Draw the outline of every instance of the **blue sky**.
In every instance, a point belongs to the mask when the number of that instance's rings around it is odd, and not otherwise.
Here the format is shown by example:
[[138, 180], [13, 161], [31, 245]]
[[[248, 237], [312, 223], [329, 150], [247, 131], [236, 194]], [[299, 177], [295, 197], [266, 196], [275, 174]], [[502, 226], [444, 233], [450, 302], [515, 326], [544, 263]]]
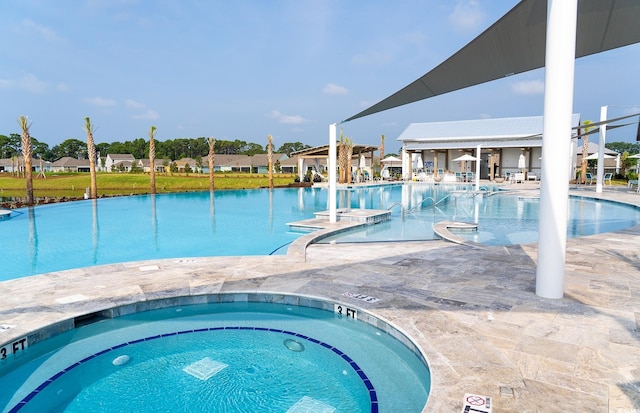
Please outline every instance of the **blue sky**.
[[[158, 140], [206, 136], [265, 144], [270, 133], [277, 149], [282, 143], [299, 141], [314, 146], [328, 143], [328, 124], [341, 121], [384, 98], [426, 73], [476, 37], [518, 2], [503, 0], [331, 1], [292, 0], [288, 1], [96, 0], [4, 0], [0, 6], [0, 97], [0, 134], [18, 133], [17, 117], [29, 115], [32, 136], [53, 146], [68, 138], [84, 139], [84, 116], [89, 116], [96, 127], [96, 143], [146, 138], [151, 125], [156, 125]], [[345, 134], [356, 143], [378, 145], [384, 133], [386, 153], [399, 150], [396, 138], [409, 123], [468, 119], [542, 115], [544, 70], [536, 70], [365, 117], [342, 125]], [[576, 60], [574, 110], [585, 120], [599, 121], [601, 105], [609, 105], [610, 118], [640, 111], [638, 74], [640, 70], [640, 45], [635, 45]], [[622, 128], [608, 134], [608, 140], [635, 140], [635, 128]]]

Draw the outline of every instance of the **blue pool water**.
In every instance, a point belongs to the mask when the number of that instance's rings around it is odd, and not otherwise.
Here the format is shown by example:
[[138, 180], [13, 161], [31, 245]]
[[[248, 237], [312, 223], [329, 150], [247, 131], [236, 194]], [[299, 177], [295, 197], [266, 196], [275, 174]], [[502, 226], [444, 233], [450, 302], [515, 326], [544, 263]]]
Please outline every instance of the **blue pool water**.
[[[468, 191], [469, 187], [454, 185], [405, 185], [388, 191], [375, 189], [340, 194], [345, 202], [355, 209], [360, 205], [371, 208], [392, 206], [392, 221], [370, 226], [363, 230], [326, 238], [320, 242], [358, 242], [435, 239], [433, 224], [443, 220], [474, 223], [478, 224], [478, 231], [461, 231], [455, 234], [486, 245], [502, 245], [532, 243], [538, 242], [539, 198], [526, 197], [489, 187], [487, 192], [478, 194]], [[583, 197], [570, 197], [567, 234], [571, 238], [615, 231], [640, 224], [640, 208], [620, 203]]]
[[20, 359], [0, 362], [0, 406], [3, 412], [105, 412], [128, 411], [144, 412], [175, 411], [242, 412], [313, 412], [331, 411], [348, 413], [385, 411], [420, 412], [426, 403], [430, 385], [430, 371], [419, 357], [396, 339], [369, 324], [320, 309], [287, 305], [244, 302], [167, 308], [100, 321], [30, 346]]
[[[327, 189], [309, 188], [216, 191], [212, 199], [209, 192], [135, 196], [55, 204], [14, 211], [11, 218], [0, 221], [0, 231], [6, 235], [2, 250], [3, 261], [0, 270], [0, 281], [59, 270], [138, 260], [184, 257], [285, 254], [289, 244], [302, 234], [290, 230], [286, 223], [314, 217], [314, 212], [327, 210]], [[537, 242], [538, 200], [498, 193], [490, 196], [473, 196], [465, 185], [408, 184], [378, 186], [338, 191], [338, 208], [392, 209], [392, 220], [325, 240], [341, 242], [357, 242], [434, 239], [433, 223], [443, 220], [479, 223], [479, 232], [466, 234], [470, 239], [490, 245]], [[640, 209], [616, 203], [571, 197], [568, 236], [573, 237], [617, 230], [640, 224]]]

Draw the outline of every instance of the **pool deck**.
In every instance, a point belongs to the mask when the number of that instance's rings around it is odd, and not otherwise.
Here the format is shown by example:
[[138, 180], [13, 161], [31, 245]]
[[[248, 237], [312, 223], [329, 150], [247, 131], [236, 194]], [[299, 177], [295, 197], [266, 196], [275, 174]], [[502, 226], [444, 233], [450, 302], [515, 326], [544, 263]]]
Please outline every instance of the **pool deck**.
[[[44, 326], [115, 306], [156, 299], [232, 292], [297, 294], [325, 298], [368, 311], [388, 321], [411, 337], [427, 357], [432, 371], [432, 391], [425, 412], [462, 412], [465, 393], [492, 396], [493, 412], [640, 412], [640, 225], [627, 230], [567, 240], [565, 275], [565, 296], [561, 299], [545, 299], [535, 295], [537, 244], [483, 247], [439, 241], [356, 244], [309, 244], [308, 234], [292, 246], [287, 256], [190, 258], [132, 262], [71, 270], [0, 282], [0, 343], [8, 343]], [[605, 187], [602, 194], [595, 194], [595, 185], [571, 189], [572, 195], [595, 196], [640, 205], [640, 195], [623, 187]], [[540, 183], [505, 185], [528, 196], [536, 196]], [[345, 291], [381, 299], [373, 304], [344, 296]]]

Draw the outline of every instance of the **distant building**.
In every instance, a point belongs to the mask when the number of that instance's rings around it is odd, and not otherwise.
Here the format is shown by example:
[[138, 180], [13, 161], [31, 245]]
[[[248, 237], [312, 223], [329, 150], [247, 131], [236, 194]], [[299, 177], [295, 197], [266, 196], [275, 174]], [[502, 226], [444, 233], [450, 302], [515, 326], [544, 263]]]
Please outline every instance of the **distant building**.
[[62, 157], [56, 161], [51, 164], [51, 172], [90, 172], [90, 161], [87, 159], [78, 159], [71, 157]]
[[131, 165], [135, 162], [134, 156], [130, 154], [107, 154], [105, 162], [105, 170], [109, 172], [118, 170], [118, 167], [123, 168], [128, 167], [128, 171], [132, 170], [131, 169]]

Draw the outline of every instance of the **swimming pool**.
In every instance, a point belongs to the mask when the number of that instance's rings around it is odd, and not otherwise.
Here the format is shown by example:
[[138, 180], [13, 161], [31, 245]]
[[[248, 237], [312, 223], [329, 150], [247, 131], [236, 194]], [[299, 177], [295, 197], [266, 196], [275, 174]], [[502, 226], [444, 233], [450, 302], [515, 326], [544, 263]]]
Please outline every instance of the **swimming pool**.
[[[271, 190], [216, 191], [213, 197], [207, 192], [136, 196], [53, 204], [13, 211], [11, 218], [0, 221], [0, 231], [6, 235], [0, 281], [54, 271], [113, 263], [152, 259], [210, 256], [232, 256], [285, 254], [290, 243], [303, 234], [289, 229], [286, 223], [312, 218], [316, 212], [328, 209], [326, 188], [292, 188]], [[494, 245], [537, 242], [538, 200], [494, 192], [477, 196], [467, 190], [473, 187], [465, 185], [398, 184], [354, 188], [338, 192], [337, 203], [340, 208], [391, 209], [393, 220], [326, 239], [322, 242], [359, 242], [434, 239], [433, 223], [443, 220], [475, 222], [480, 226], [478, 232], [465, 235], [479, 242]], [[591, 200], [586, 198], [572, 198], [569, 236], [573, 237], [617, 230], [640, 223], [640, 209], [617, 203]]]
[[[368, 412], [389, 411], [420, 412], [426, 403], [430, 386], [430, 373], [417, 349], [407, 347], [407, 338], [381, 320], [359, 311], [348, 316], [340, 304], [302, 298], [278, 297], [283, 301], [299, 301], [310, 306], [260, 302], [236, 302], [169, 307], [106, 319], [94, 316], [83, 320], [92, 322], [28, 347], [18, 359], [4, 359], [0, 365], [0, 405], [3, 412], [28, 412], [59, 411], [72, 412], [155, 411], [266, 412]], [[114, 311], [127, 313], [131, 307]], [[262, 300], [275, 299], [265, 295]]]
[[[476, 192], [471, 190], [472, 186], [453, 185], [409, 184], [393, 188], [389, 191], [376, 188], [361, 189], [351, 193], [343, 192], [338, 195], [342, 202], [354, 208], [358, 207], [392, 209], [392, 220], [359, 230], [324, 238], [321, 243], [340, 242], [407, 241], [435, 239], [434, 223], [446, 220], [478, 224], [478, 231], [457, 231], [458, 236], [487, 245], [501, 245], [531, 243], [538, 241], [539, 198], [527, 193], [513, 192], [495, 187], [485, 187], [485, 191]], [[569, 200], [569, 210], [567, 234], [569, 238], [578, 237], [619, 230], [640, 224], [640, 208], [616, 202], [571, 196]]]

